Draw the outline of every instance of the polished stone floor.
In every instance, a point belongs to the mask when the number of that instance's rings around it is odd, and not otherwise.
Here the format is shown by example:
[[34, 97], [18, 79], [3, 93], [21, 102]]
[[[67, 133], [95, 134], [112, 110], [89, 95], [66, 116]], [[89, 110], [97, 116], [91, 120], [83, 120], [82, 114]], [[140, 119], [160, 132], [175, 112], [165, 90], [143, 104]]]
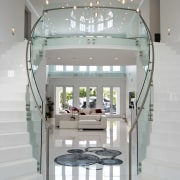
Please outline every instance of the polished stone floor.
[[[119, 118], [108, 118], [107, 125], [107, 130], [89, 130], [67, 129], [62, 129], [54, 128], [50, 136], [50, 179], [53, 180], [128, 180], [128, 150], [128, 128], [127, 123], [123, 120]], [[93, 150], [100, 150], [105, 149], [117, 151], [123, 153], [116, 156], [115, 158], [124, 162], [122, 164], [112, 165], [105, 165], [97, 163], [89, 165], [81, 166], [62, 165], [58, 164], [53, 160], [59, 156], [66, 155], [70, 153], [67, 151], [76, 149], [83, 152], [88, 148], [93, 151], [86, 153], [96, 155]], [[107, 158], [100, 155], [99, 158]]]

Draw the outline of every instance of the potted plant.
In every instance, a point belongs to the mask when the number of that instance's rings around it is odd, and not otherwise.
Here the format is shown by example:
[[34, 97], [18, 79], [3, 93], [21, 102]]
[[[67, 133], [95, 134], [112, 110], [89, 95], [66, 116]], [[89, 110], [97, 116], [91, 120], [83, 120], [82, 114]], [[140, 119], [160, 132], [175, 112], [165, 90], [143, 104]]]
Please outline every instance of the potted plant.
[[47, 97], [46, 100], [46, 118], [52, 118], [53, 116], [54, 106], [54, 102], [53, 102], [51, 97]]

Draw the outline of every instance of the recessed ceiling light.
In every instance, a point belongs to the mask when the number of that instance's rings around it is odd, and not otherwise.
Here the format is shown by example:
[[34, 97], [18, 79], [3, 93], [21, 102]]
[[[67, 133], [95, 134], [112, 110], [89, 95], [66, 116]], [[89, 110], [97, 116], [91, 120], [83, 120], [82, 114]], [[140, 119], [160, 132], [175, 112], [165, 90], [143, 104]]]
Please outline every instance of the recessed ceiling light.
[[122, 4], [125, 4], [125, 0], [122, 0]]
[[94, 6], [93, 5], [92, 1], [91, 3], [90, 1], [90, 7]]
[[90, 57], [87, 59], [92, 60], [93, 60], [93, 57]]
[[119, 58], [118, 57], [114, 57], [114, 60], [118, 60]]
[[46, 1], [47, 6], [49, 3], [49, 1], [47, 0]]
[[61, 60], [61, 57], [57, 57], [58, 60]]

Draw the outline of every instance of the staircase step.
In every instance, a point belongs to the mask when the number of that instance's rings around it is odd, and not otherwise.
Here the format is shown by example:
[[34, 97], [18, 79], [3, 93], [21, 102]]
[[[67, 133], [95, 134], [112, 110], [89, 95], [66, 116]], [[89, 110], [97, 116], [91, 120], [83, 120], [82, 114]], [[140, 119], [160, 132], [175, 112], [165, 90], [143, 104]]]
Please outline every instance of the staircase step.
[[[24, 83], [23, 85], [17, 82], [18, 83], [10, 84], [12, 83], [6, 84], [0, 84], [0, 93], [4, 93], [5, 95], [9, 93], [7, 92], [17, 92], [26, 93], [26, 86]], [[14, 88], [15, 87], [17, 88]]]
[[155, 159], [161, 161], [163, 161], [167, 163], [172, 163], [180, 165], [180, 158], [179, 154], [180, 150], [180, 146], [179, 148], [169, 147], [166, 146], [166, 147], [160, 145], [156, 146], [152, 146], [154, 145], [147, 147], [147, 158], [151, 159]]
[[13, 180], [43, 180], [43, 176], [41, 174], [35, 173], [33, 174], [27, 175], [16, 178], [10, 179]]
[[156, 78], [154, 78], [154, 88], [156, 93], [156, 89], [158, 90], [162, 90], [162, 92], [167, 92], [165, 93], [171, 92], [171, 93], [175, 92], [173, 93], [178, 93], [180, 92], [180, 88], [178, 84], [178, 83], [180, 80], [180, 74], [179, 77], [160, 77], [160, 75], [156, 75]]
[[16, 146], [4, 147], [0, 148], [0, 163], [4, 162], [13, 161], [19, 160], [27, 158], [31, 158], [32, 156], [32, 149], [31, 145], [18, 145], [20, 146]]
[[26, 159], [24, 160], [13, 161], [11, 162], [0, 163], [0, 179], [4, 180], [8, 180], [8, 179], [12, 178], [16, 179], [14, 178], [21, 176], [28, 174], [32, 174], [31, 173], [33, 174], [37, 172], [37, 161], [33, 159]]
[[158, 179], [161, 178], [167, 180], [171, 180], [169, 179], [175, 180], [179, 180], [180, 174], [180, 166], [178, 165], [173, 164], [165, 162], [147, 158], [147, 159], [142, 162], [142, 169], [143, 175], [147, 176], [151, 176], [160, 177], [156, 179]]
[[1, 119], [0, 117], [0, 122], [3, 121], [7, 121], [5, 122], [10, 121], [26, 121], [26, 113], [25, 109], [24, 111], [4, 111], [0, 110], [0, 115]]
[[179, 101], [180, 103], [180, 93], [178, 92], [173, 92], [175, 93], [171, 92], [160, 92], [156, 91], [155, 93], [154, 91], [154, 99], [157, 101]]
[[161, 120], [159, 121], [155, 121], [152, 123], [152, 127], [153, 131], [157, 132], [161, 132], [168, 133], [166, 132], [171, 133], [178, 132], [180, 128], [180, 122], [176, 121], [177, 122], [173, 122], [170, 120]]
[[14, 77], [4, 77], [2, 78], [1, 76], [0, 80], [0, 84], [6, 84], [10, 83], [12, 86], [17, 87], [14, 85], [22, 86], [22, 87], [26, 85], [27, 83], [27, 78], [26, 77], [22, 78]]
[[166, 179], [162, 178], [155, 176], [147, 174], [149, 175], [147, 175], [142, 174], [138, 175], [138, 177], [134, 180], [164, 180]]
[[180, 117], [180, 113], [179, 109], [178, 111], [171, 111], [167, 110], [169, 111], [158, 110], [154, 110], [153, 113], [153, 117], [154, 121], [169, 121], [173, 123], [174, 122], [179, 122], [179, 118], [177, 117]]
[[180, 111], [180, 101], [165, 101], [163, 102], [159, 101], [155, 101], [154, 105], [154, 109], [156, 110], [171, 111]]
[[0, 121], [0, 133], [12, 133], [23, 132], [27, 130], [27, 122], [25, 121], [6, 121], [8, 122], [4, 121]]
[[166, 133], [168, 132], [159, 132], [158, 130], [158, 132], [154, 130], [152, 130], [152, 133], [150, 137], [151, 139], [151, 144], [153, 145], [157, 145], [161, 144], [161, 145], [165, 146], [165, 145], [169, 147], [176, 148], [174, 147], [179, 148], [180, 146], [180, 142], [177, 140], [180, 138], [180, 134], [179, 130], [178, 132], [169, 133], [171, 132]]
[[13, 146], [22, 145], [29, 144], [29, 133], [25, 132], [20, 132], [22, 133], [8, 133], [0, 134], [0, 147], [4, 147]]
[[26, 106], [26, 104], [25, 100], [23, 101], [0, 101], [0, 111], [10, 111], [8, 110], [12, 111], [10, 110], [14, 111], [12, 110], [17, 111], [25, 110]]
[[9, 94], [7, 96], [3, 93], [0, 93], [0, 101], [11, 101], [9, 100], [13, 101], [17, 100], [18, 101], [25, 101], [26, 96], [25, 92], [10, 92], [5, 94]]

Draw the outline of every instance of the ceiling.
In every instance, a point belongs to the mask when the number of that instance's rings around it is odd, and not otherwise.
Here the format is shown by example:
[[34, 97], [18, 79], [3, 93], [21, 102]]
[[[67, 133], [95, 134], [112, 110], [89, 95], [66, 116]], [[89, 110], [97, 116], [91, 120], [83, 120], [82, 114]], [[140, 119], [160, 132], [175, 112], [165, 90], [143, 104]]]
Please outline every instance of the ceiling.
[[[39, 15], [41, 15], [44, 8], [53, 7], [65, 7], [82, 6], [89, 6], [91, 1], [93, 5], [95, 5], [97, 4], [97, 0], [28, 0], [32, 5]], [[98, 1], [100, 6], [106, 6], [119, 7], [126, 8], [135, 9], [139, 8], [144, 0], [100, 0]], [[48, 2], [48, 5], [45, 3]]]
[[[137, 52], [136, 50], [130, 49], [126, 50], [128, 49], [106, 48], [85, 48], [81, 47], [83, 48], [68, 48], [62, 49], [56, 48], [47, 50], [46, 53], [47, 63], [49, 64], [74, 65], [132, 65], [136, 64]], [[47, 0], [29, 0], [37, 14], [41, 15], [43, 10], [43, 9], [47, 9], [49, 7], [72, 7], [76, 5], [77, 6], [89, 6], [90, 2], [91, 2], [96, 5], [96, 0], [61, 0], [48, 0], [49, 5], [45, 5]], [[141, 4], [143, 0], [100, 0], [100, 5], [103, 6], [121, 7], [126, 8], [137, 9]]]
[[77, 65], [75, 66], [82, 65], [87, 65], [92, 66], [94, 65], [99, 66], [108, 65], [106, 66], [113, 65], [134, 65], [136, 64], [137, 50], [118, 49], [108, 48], [69, 48], [61, 49], [63, 48], [59, 49], [54, 49], [46, 50], [46, 54], [47, 64], [52, 65]]

